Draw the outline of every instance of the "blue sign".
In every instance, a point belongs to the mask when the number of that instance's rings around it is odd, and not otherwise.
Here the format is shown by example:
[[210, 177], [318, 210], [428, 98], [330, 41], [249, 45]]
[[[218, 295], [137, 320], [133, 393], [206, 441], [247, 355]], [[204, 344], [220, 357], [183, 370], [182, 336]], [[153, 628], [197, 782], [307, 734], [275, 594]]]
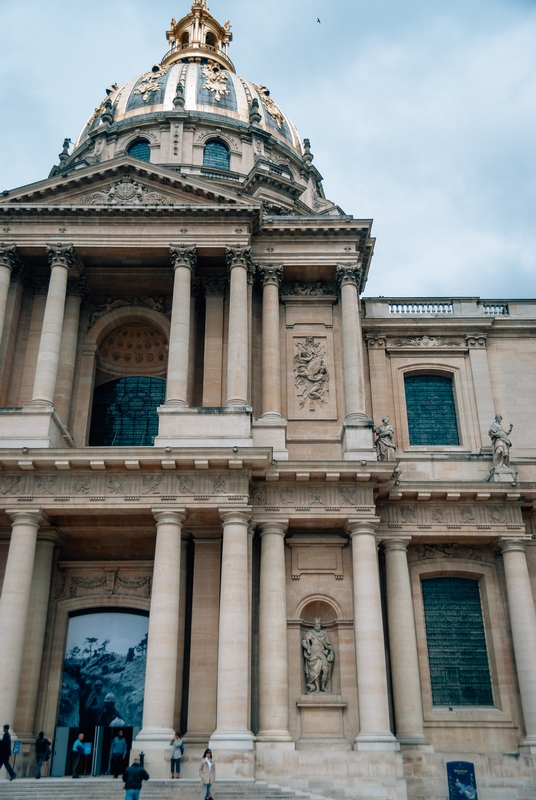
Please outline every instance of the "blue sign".
[[83, 744], [84, 748], [84, 755], [87, 756], [91, 755], [92, 749], [92, 743], [85, 743]]
[[446, 764], [449, 793], [449, 800], [478, 800], [474, 764], [469, 762], [454, 761]]
[[17, 741], [13, 743], [13, 754], [15, 755], [19, 753], [20, 751], [21, 744], [20, 741]]

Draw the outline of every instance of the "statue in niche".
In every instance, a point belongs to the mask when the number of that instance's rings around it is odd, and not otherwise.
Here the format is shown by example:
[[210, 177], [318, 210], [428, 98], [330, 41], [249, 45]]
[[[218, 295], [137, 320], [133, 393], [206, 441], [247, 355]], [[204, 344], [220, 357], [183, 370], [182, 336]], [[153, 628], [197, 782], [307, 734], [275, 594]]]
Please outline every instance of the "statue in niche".
[[501, 415], [497, 414], [494, 421], [491, 425], [489, 431], [489, 435], [492, 441], [493, 461], [493, 466], [497, 468], [509, 468], [509, 453], [512, 443], [508, 438], [513, 428], [513, 424], [511, 424], [507, 433], [501, 425], [503, 419]]
[[321, 617], [316, 617], [314, 623], [314, 628], [306, 633], [302, 641], [302, 646], [304, 653], [304, 665], [306, 680], [306, 690], [307, 694], [323, 692], [332, 693], [332, 673], [335, 656], [334, 649], [329, 639], [327, 631], [323, 629]]
[[377, 451], [378, 461], [396, 461], [395, 453], [397, 448], [393, 440], [394, 430], [390, 423], [389, 417], [385, 416], [382, 420], [382, 424], [373, 428], [373, 433], [377, 436], [375, 446]]

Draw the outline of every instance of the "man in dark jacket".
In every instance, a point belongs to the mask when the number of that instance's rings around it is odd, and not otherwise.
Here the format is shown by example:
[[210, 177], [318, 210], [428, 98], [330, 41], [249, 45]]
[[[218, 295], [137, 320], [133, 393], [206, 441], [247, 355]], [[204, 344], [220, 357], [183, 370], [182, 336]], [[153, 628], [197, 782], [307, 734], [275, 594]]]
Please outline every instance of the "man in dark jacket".
[[43, 764], [50, 759], [51, 750], [50, 752], [51, 743], [45, 735], [43, 731], [40, 731], [37, 739], [35, 743], [37, 767], [35, 778], [40, 780], [41, 776], [41, 769]]
[[0, 767], [5, 766], [11, 781], [16, 778], [16, 774], [10, 764], [9, 759], [12, 753], [11, 746], [11, 737], [9, 733], [9, 725], [5, 724], [3, 727], [3, 736], [0, 742]]
[[141, 767], [139, 758], [134, 758], [132, 765], [127, 768], [123, 774], [123, 780], [125, 784], [125, 788], [126, 792], [125, 796], [125, 800], [139, 800], [140, 793], [142, 786], [142, 782], [149, 780], [150, 776], [145, 769]]

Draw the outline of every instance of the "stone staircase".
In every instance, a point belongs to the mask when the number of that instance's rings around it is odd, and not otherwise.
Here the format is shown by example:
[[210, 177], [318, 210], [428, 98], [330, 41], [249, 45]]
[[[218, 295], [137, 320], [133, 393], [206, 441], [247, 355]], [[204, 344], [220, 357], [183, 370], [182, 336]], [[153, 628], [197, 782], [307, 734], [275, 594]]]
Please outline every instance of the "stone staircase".
[[[108, 778], [85, 778], [75, 781], [69, 777], [64, 778], [20, 779], [13, 781], [0, 781], [0, 800], [124, 800], [123, 783], [121, 779], [116, 780]], [[324, 795], [311, 794], [262, 782], [245, 780], [241, 781], [222, 781], [217, 782], [213, 793], [215, 800], [294, 800], [298, 797], [302, 800], [331, 800]], [[158, 779], [145, 782], [139, 800], [200, 800], [200, 784], [198, 780], [191, 779], [169, 780]]]

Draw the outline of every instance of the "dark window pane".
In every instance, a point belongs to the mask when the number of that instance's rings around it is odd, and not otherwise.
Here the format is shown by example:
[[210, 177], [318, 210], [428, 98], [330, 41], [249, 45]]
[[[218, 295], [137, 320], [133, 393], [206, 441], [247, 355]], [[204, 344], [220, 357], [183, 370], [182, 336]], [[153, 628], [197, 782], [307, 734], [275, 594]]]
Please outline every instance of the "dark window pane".
[[431, 680], [433, 704], [445, 706], [493, 706], [493, 700], [488, 658], [483, 622], [478, 581], [460, 578], [439, 578], [423, 580], [422, 585]]
[[204, 166], [215, 167], [224, 170], [229, 170], [230, 166], [230, 157], [229, 152], [226, 146], [219, 142], [209, 142], [205, 147], [203, 161]]
[[149, 162], [150, 160], [150, 148], [149, 144], [146, 140], [142, 140], [134, 143], [128, 149], [128, 155], [141, 160]]
[[155, 437], [158, 432], [158, 421], [157, 408], [165, 402], [166, 381], [157, 378], [133, 376], [110, 381], [99, 386], [95, 389], [89, 442], [90, 446], [153, 446]]
[[435, 375], [405, 375], [405, 386], [406, 404], [410, 441], [410, 445], [459, 445], [459, 439], [452, 381], [450, 377]]

